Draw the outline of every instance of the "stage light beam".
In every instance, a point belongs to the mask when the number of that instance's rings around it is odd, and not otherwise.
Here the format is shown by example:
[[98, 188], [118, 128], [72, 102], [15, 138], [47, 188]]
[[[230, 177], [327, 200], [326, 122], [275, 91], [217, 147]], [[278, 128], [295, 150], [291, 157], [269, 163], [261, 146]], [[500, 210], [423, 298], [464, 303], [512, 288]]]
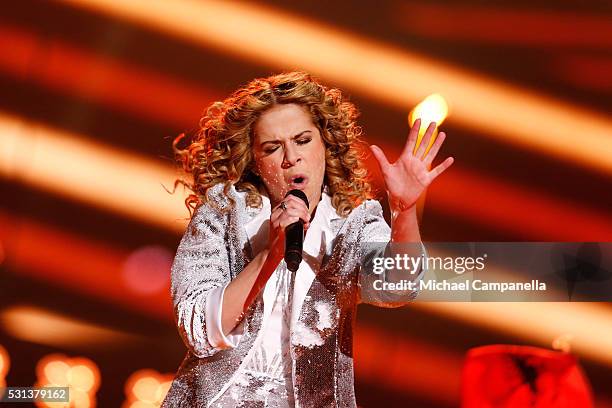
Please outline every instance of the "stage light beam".
[[612, 132], [612, 120], [605, 115], [496, 78], [391, 44], [385, 43], [314, 20], [255, 3], [184, 0], [180, 2], [157, 0], [62, 0], [67, 4], [101, 13], [228, 53], [259, 63], [285, 70], [297, 67], [376, 100], [404, 109], [436, 89], [453, 102], [453, 121], [485, 136], [589, 167], [612, 175], [612, 142], [609, 136]]

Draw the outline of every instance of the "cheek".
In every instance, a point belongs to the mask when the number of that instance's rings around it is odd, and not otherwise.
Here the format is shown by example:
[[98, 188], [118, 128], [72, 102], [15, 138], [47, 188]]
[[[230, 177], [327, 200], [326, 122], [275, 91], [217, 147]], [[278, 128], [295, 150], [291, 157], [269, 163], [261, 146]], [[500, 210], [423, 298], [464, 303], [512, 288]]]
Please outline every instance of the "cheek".
[[326, 166], [326, 161], [325, 148], [323, 147], [317, 152], [315, 160], [317, 169], [321, 172], [324, 173]]
[[264, 159], [257, 162], [256, 165], [258, 171], [261, 177], [266, 185], [275, 185], [281, 182], [280, 173], [280, 165], [273, 160], [268, 160]]

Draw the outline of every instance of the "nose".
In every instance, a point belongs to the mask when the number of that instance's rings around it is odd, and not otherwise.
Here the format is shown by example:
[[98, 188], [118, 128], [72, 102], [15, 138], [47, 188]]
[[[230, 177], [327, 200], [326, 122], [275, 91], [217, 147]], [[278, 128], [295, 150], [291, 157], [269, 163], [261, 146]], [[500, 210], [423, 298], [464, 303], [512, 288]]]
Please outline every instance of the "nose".
[[294, 147], [290, 146], [286, 146], [284, 150], [284, 157], [282, 165], [283, 170], [284, 169], [289, 168], [301, 161], [301, 158], [299, 154]]

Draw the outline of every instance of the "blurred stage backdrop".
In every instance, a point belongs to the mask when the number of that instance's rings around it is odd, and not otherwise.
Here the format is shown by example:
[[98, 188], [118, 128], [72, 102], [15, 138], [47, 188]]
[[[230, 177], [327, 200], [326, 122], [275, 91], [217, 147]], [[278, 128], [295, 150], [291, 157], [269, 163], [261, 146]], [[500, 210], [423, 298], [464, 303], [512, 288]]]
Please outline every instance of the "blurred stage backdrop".
[[[186, 351], [174, 326], [169, 291], [169, 268], [188, 215], [181, 194], [167, 194], [177, 173], [172, 162], [171, 140], [182, 132], [193, 132], [204, 109], [250, 79], [286, 70], [304, 70], [345, 91], [361, 110], [365, 137], [397, 157], [406, 138], [409, 112], [430, 95], [437, 93], [449, 110], [442, 127], [449, 135], [441, 156], [453, 155], [457, 163], [429, 189], [420, 223], [425, 241], [611, 241], [612, 105], [612, 15], [609, 0], [477, 1], [385, 1], [231, 2], [140, 0], [88, 0], [44, 1], [22, 0], [3, 3], [0, 23], [0, 385], [28, 386], [62, 378], [74, 387], [79, 406], [109, 407], [159, 401]], [[360, 307], [355, 346], [357, 402], [365, 407], [459, 407], [461, 369], [466, 350], [479, 345], [506, 343], [549, 347], [558, 336], [572, 337], [572, 350], [583, 365], [599, 407], [612, 407], [612, 306], [602, 303], [454, 304], [417, 302], [409, 308], [389, 310]]]

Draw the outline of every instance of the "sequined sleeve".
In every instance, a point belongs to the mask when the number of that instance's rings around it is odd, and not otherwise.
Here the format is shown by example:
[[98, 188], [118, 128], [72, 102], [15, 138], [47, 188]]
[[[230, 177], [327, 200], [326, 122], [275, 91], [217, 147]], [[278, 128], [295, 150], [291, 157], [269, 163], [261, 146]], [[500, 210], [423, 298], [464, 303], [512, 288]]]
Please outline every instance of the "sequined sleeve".
[[211, 289], [219, 287], [230, 281], [230, 275], [228, 253], [224, 240], [224, 233], [227, 222], [226, 217], [210, 205], [206, 204], [196, 210], [179, 245], [171, 270], [171, 293], [174, 307], [175, 317], [179, 332], [186, 346], [196, 357], [208, 357], [221, 350], [212, 346], [208, 340], [205, 315], [207, 295]]
[[[363, 228], [361, 232], [361, 266], [359, 274], [359, 302], [390, 308], [403, 306], [418, 296], [418, 289], [405, 288], [396, 290], [376, 290], [381, 286], [374, 283], [376, 280], [389, 281], [385, 271], [379, 274], [372, 272], [372, 258], [389, 256], [387, 246], [391, 238], [391, 229], [384, 218], [382, 208], [379, 202], [374, 200], [367, 200], [364, 206]], [[406, 273], [403, 277], [407, 281], [417, 282], [423, 278], [425, 270], [421, 266], [415, 274]], [[427, 257], [424, 245], [419, 243], [419, 249], [425, 259]]]

